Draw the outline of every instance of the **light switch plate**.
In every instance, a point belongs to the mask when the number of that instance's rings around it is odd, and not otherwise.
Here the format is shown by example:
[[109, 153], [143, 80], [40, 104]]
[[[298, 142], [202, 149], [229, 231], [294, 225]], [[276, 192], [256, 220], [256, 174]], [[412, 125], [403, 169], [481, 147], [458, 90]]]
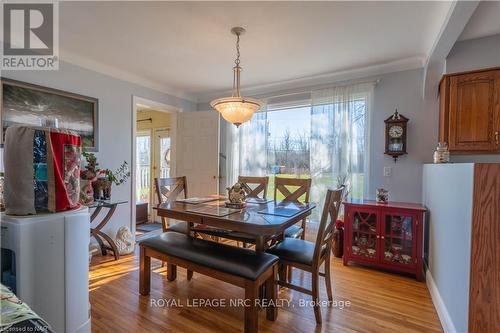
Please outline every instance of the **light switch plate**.
[[392, 173], [392, 167], [386, 166], [385, 165], [383, 172], [384, 172], [384, 176], [386, 177], [390, 177]]

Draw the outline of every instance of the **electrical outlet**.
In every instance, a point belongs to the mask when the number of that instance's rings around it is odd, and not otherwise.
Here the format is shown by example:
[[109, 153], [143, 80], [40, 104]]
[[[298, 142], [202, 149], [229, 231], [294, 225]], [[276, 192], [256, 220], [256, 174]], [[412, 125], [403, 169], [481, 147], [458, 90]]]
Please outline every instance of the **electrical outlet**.
[[385, 168], [384, 166], [383, 173], [385, 177], [390, 177], [392, 173], [392, 167], [386, 166]]

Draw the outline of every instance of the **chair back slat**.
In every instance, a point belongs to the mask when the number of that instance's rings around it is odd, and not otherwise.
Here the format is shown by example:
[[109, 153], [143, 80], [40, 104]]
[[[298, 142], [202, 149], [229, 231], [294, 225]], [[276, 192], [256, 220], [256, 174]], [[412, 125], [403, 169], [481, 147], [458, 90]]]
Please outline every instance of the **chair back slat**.
[[[260, 198], [267, 199], [267, 189], [269, 181], [269, 177], [266, 176], [262, 177], [244, 176], [238, 176], [238, 182], [245, 184], [244, 188], [247, 197]], [[253, 189], [251, 185], [257, 185]]]
[[187, 198], [187, 180], [185, 176], [180, 177], [168, 178], [155, 178], [155, 188], [159, 204], [164, 203], [169, 203], [174, 202], [181, 193], [184, 192], [184, 198]]
[[[275, 179], [274, 196], [276, 200], [278, 193], [282, 194], [284, 197], [283, 201], [301, 203], [309, 203], [309, 199], [311, 187], [311, 179], [284, 178], [276, 177]], [[300, 197], [304, 197], [303, 201]]]
[[314, 260], [318, 262], [324, 250], [327, 255], [331, 251], [334, 228], [342, 202], [345, 185], [333, 190], [329, 189], [328, 188], [326, 196], [323, 210], [317, 236], [314, 255]]

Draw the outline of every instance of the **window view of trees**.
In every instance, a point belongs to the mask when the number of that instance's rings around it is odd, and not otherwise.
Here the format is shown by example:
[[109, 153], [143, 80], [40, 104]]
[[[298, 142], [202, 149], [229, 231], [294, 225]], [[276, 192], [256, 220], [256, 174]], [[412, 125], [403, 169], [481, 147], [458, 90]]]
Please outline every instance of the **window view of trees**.
[[292, 133], [288, 128], [284, 131], [282, 136], [271, 139], [268, 143], [268, 169], [270, 173], [283, 173], [299, 175], [305, 174], [309, 174], [310, 170], [310, 133], [307, 133], [305, 130]]
[[336, 186], [338, 177], [349, 179], [351, 187], [351, 196], [358, 198], [363, 198], [364, 181], [365, 139], [366, 104], [364, 99], [357, 99], [341, 104], [328, 104], [316, 106], [308, 106], [269, 111], [266, 116], [267, 126], [266, 157], [267, 163], [266, 171], [270, 178], [270, 186], [271, 194], [274, 184], [274, 177], [313, 177], [312, 198], [319, 200], [324, 194], [326, 188]]
[[268, 174], [276, 174], [301, 176], [310, 175], [310, 166], [311, 122], [310, 113], [311, 107], [299, 107], [290, 109], [271, 111], [267, 114], [268, 129], [267, 152], [267, 168]]

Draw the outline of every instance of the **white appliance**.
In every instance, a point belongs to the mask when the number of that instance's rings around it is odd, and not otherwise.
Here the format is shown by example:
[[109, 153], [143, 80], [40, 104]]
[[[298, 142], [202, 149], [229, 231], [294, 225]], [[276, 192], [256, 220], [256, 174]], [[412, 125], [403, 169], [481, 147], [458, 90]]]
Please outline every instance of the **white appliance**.
[[32, 216], [15, 216], [1, 215], [2, 283], [12, 288], [18, 297], [26, 303], [40, 316], [49, 323], [56, 333], [79, 333], [90, 332], [90, 321], [88, 279], [88, 254], [90, 226], [90, 218], [88, 207], [75, 210], [51, 214], [43, 214]]

